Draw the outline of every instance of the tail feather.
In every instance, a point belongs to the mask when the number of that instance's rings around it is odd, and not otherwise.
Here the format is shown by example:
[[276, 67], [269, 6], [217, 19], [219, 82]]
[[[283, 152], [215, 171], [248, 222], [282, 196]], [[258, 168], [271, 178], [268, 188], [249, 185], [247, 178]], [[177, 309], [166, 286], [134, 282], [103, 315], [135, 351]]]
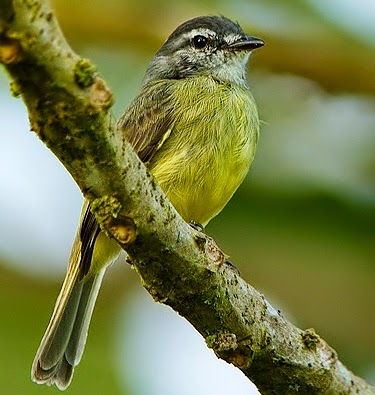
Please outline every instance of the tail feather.
[[[78, 308], [81, 296], [82, 285], [78, 283], [75, 283], [66, 302], [65, 308], [61, 317], [56, 317], [57, 324], [50, 329], [48, 327], [42, 341], [36, 357], [40, 360], [41, 368], [49, 371], [58, 365], [64, 354], [65, 350], [69, 343], [77, 313]], [[53, 322], [55, 318], [55, 313], [50, 320]]]
[[32, 367], [32, 380], [38, 383], [44, 383], [50, 385], [54, 384], [61, 390], [66, 389], [69, 385], [73, 376], [74, 368], [80, 362], [83, 352], [87, 336], [90, 321], [95, 303], [105, 270], [104, 268], [91, 278], [82, 280], [78, 280], [78, 274], [70, 279], [65, 281], [59, 296], [51, 319], [36, 355]]
[[61, 390], [65, 390], [70, 384], [72, 380], [74, 370], [74, 366], [73, 366], [64, 358], [62, 358], [55, 372], [55, 375], [49, 380], [47, 384], [50, 385], [56, 384], [57, 388]]
[[66, 349], [65, 354], [67, 361], [74, 366], [78, 365], [82, 357], [87, 337], [88, 330], [95, 304], [99, 291], [105, 271], [105, 267], [94, 277], [85, 283], [82, 289], [81, 298], [78, 308], [73, 328], [69, 342]]
[[81, 360], [86, 341], [89, 325], [101, 283], [107, 266], [119, 255], [120, 247], [112, 240], [108, 239], [106, 235], [100, 232], [100, 228], [89, 208], [89, 202], [85, 201], [82, 211], [78, 231], [71, 252], [66, 276], [54, 308], [51, 319], [44, 334], [32, 365], [31, 376], [32, 380], [40, 384], [55, 385], [61, 390], [66, 389], [70, 384], [74, 371], [74, 367], [78, 365]]

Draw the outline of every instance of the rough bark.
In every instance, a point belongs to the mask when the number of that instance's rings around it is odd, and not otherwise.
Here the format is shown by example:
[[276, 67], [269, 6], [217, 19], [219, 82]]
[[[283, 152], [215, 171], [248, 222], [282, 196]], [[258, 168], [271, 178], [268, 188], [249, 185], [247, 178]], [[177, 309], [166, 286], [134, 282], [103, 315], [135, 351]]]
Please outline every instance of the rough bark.
[[257, 386], [263, 394], [375, 394], [374, 388], [350, 372], [338, 359], [336, 352], [311, 329], [303, 330], [296, 328], [266, 301], [263, 295], [247, 284], [231, 266], [225, 263], [226, 257], [211, 238], [193, 229], [182, 220], [117, 129], [110, 113], [112, 95], [89, 61], [81, 58], [71, 50], [60, 30], [54, 15], [46, 0], [2, 0], [0, 7], [0, 59], [12, 80], [11, 87], [14, 95], [21, 95], [28, 110], [31, 128], [58, 158], [71, 174], [85, 195], [92, 203], [93, 210], [104, 230], [115, 238], [128, 253], [146, 288], [157, 301], [167, 304], [191, 322], [218, 356], [240, 368]]

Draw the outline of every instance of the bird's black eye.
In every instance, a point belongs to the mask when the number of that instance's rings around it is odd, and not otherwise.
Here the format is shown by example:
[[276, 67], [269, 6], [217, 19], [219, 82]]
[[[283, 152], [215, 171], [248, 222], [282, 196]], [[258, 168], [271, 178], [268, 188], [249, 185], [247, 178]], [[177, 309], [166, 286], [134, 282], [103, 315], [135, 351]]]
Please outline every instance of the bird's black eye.
[[201, 35], [198, 35], [194, 36], [192, 41], [195, 48], [199, 49], [203, 49], [207, 44], [208, 40], [207, 37]]

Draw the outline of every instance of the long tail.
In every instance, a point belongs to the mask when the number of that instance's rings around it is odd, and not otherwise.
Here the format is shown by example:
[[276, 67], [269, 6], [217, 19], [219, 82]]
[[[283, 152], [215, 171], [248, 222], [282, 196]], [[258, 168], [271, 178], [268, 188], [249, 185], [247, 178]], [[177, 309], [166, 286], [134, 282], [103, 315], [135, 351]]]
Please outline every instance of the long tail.
[[105, 270], [105, 267], [95, 275], [90, 278], [80, 280], [78, 266], [74, 272], [68, 271], [68, 272], [57, 300], [52, 316], [35, 357], [32, 367], [32, 380], [38, 383], [44, 383], [48, 385], [55, 385], [61, 390], [66, 389], [69, 385], [73, 376], [74, 368], [80, 362], [83, 352], [87, 336], [88, 329], [95, 303]]
[[32, 367], [31, 374], [32, 380], [40, 384], [55, 385], [62, 391], [70, 385], [74, 370], [81, 360], [94, 307], [106, 267], [119, 252], [119, 247], [102, 233], [99, 226], [90, 210], [89, 201], [84, 202], [77, 234], [72, 249], [66, 276], [59, 295], [51, 318], [36, 354]]

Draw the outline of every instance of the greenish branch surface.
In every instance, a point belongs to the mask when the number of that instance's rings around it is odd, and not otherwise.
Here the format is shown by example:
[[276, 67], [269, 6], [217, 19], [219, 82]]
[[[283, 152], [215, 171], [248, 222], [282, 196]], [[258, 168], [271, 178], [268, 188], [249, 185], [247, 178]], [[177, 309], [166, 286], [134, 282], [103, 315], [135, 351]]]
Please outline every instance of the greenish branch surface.
[[182, 220], [116, 127], [111, 115], [112, 95], [90, 61], [81, 58], [72, 51], [61, 32], [55, 17], [47, 2], [42, 0], [3, 0], [0, 6], [0, 60], [10, 77], [13, 96], [21, 96], [28, 110], [31, 128], [58, 158], [74, 178], [87, 199], [91, 201], [94, 212], [104, 230], [118, 241], [128, 253], [145, 287], [156, 300], [168, 305], [191, 322], [218, 356], [240, 368], [257, 386], [263, 394], [375, 394], [374, 388], [354, 375], [338, 360], [336, 352], [312, 330], [302, 330], [295, 327], [267, 302], [263, 296], [243, 280], [225, 261], [225, 256], [212, 239], [193, 229]]

